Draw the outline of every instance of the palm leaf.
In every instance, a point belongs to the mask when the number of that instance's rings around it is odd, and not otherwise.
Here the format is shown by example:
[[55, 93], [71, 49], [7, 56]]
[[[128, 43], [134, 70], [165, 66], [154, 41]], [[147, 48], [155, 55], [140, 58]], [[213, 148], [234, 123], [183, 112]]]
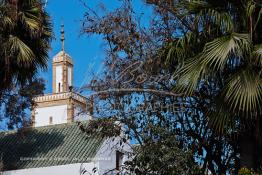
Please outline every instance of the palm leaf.
[[192, 95], [194, 90], [195, 90], [201, 81], [204, 77], [204, 76], [208, 74], [208, 70], [207, 66], [201, 63], [201, 55], [199, 55], [195, 57], [188, 60], [186, 64], [180, 69], [176, 72], [175, 71], [174, 77], [176, 81], [175, 91], [180, 92], [182, 92], [189, 95]]
[[257, 65], [262, 66], [262, 45], [258, 45], [254, 46], [254, 47], [253, 51], [251, 55], [252, 60], [251, 60], [253, 64]]
[[248, 114], [248, 116], [252, 116], [255, 112], [258, 112], [261, 108], [262, 92], [261, 90], [262, 86], [262, 82], [260, 78], [259, 74], [255, 73], [251, 70], [246, 68], [245, 70], [242, 70], [233, 75], [228, 82], [223, 91], [225, 95], [225, 100], [231, 110], [240, 113]]
[[[227, 11], [223, 11], [220, 7], [213, 6], [207, 2], [205, 1], [194, 0], [185, 3], [186, 6], [189, 11], [189, 13], [193, 14], [197, 17], [201, 19], [203, 24], [206, 25], [214, 24], [219, 27], [221, 31], [226, 32], [232, 32], [233, 30], [233, 20], [232, 20], [230, 15]], [[208, 19], [205, 17], [208, 16]]]
[[200, 12], [199, 15], [203, 16], [208, 15], [210, 20], [211, 21], [208, 21], [204, 18], [203, 18], [204, 22], [212, 23], [219, 27], [221, 31], [226, 32], [232, 32], [233, 28], [233, 22], [229, 14], [225, 12], [220, 12], [216, 10], [212, 9], [208, 9]]
[[22, 6], [18, 14], [19, 18], [19, 23], [20, 21], [28, 32], [30, 32], [31, 36], [34, 37], [34, 36], [36, 37], [40, 34], [39, 30], [41, 29], [42, 25], [41, 25], [43, 17], [42, 18], [42, 14], [41, 16], [42, 10], [35, 6], [38, 4], [31, 2], [27, 2], [28, 4], [24, 6]]
[[204, 48], [202, 58], [202, 62], [210, 67], [211, 69], [216, 70], [222, 70], [228, 61], [230, 57], [230, 56], [234, 55], [237, 58], [242, 58], [244, 53], [249, 52], [250, 52], [251, 48], [251, 43], [250, 38], [248, 34], [244, 34], [232, 33], [231, 35], [223, 36], [212, 41], [207, 43]]
[[196, 40], [196, 36], [192, 32], [188, 32], [186, 35], [177, 39], [173, 42], [166, 46], [167, 47], [163, 50], [168, 50], [167, 54], [165, 54], [166, 56], [166, 63], [167, 63], [173, 60], [176, 60], [183, 65], [185, 57], [186, 58], [187, 58], [192, 55], [190, 51], [189, 53], [188, 51], [191, 47], [191, 46], [195, 44]]
[[219, 134], [225, 134], [225, 132], [233, 131], [236, 126], [236, 118], [230, 114], [230, 113], [223, 105], [219, 105], [216, 110], [212, 110], [208, 111], [207, 115], [208, 121], [209, 126], [213, 128], [215, 132], [216, 132]]
[[22, 41], [17, 37], [15, 36], [11, 36], [8, 41], [8, 44], [12, 53], [17, 53], [17, 60], [18, 64], [22, 64], [21, 66], [23, 65], [28, 66], [34, 62], [35, 56], [32, 50]]
[[21, 22], [29, 29], [33, 31], [35, 30], [39, 30], [40, 26], [41, 25], [39, 25], [41, 21], [40, 20], [37, 16], [34, 15], [29, 13], [30, 12], [26, 12], [24, 13], [20, 13], [20, 16], [19, 14]]
[[205, 76], [207, 76], [209, 71], [210, 74], [212, 69], [214, 71], [218, 70], [222, 70], [232, 55], [236, 57], [242, 57], [243, 52], [249, 52], [250, 48], [250, 44], [249, 35], [245, 34], [241, 34], [233, 33], [233, 34], [226, 36], [221, 37], [214, 40], [206, 44], [204, 48], [202, 53], [192, 59], [188, 59], [187, 63], [179, 70], [175, 73], [177, 80], [177, 90], [186, 92], [184, 93], [192, 94], [193, 90], [197, 88], [197, 87], [201, 81], [204, 81]]

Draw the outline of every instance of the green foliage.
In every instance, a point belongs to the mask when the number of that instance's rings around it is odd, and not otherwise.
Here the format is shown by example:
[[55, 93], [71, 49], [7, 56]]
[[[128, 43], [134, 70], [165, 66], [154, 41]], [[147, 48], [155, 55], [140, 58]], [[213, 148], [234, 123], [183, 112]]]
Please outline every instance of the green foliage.
[[[82, 30], [89, 34], [99, 34], [103, 36], [108, 45], [105, 72], [100, 78], [95, 77], [90, 86], [93, 90], [106, 92], [112, 89], [121, 89], [129, 88], [170, 92], [178, 95], [174, 97], [168, 97], [163, 94], [132, 92], [111, 93], [97, 98], [110, 106], [119, 105], [118, 109], [103, 113], [101, 108], [94, 112], [101, 117], [114, 116], [126, 126], [128, 130], [127, 135], [141, 145], [157, 151], [149, 146], [151, 144], [159, 148], [169, 142], [163, 138], [158, 138], [161, 134], [158, 129], [154, 132], [156, 128], [165, 128], [165, 132], [171, 135], [176, 136], [173, 143], [179, 142], [179, 149], [185, 151], [190, 150], [194, 158], [198, 160], [202, 172], [214, 174], [237, 174], [240, 167], [243, 150], [248, 156], [255, 149], [257, 154], [250, 160], [242, 161], [250, 163], [249, 167], [260, 168], [262, 160], [261, 129], [262, 124], [261, 115], [261, 46], [262, 37], [261, 6], [261, 0], [236, 1], [198, 0], [189, 1], [183, 0], [176, 1], [152, 0], [145, 1], [156, 11], [151, 27], [145, 27], [139, 21], [135, 11], [132, 7], [131, 1], [126, 0], [121, 7], [112, 12], [102, 16], [91, 10], [86, 14]], [[168, 109], [135, 111], [135, 106], [149, 105], [154, 103], [165, 104], [179, 104], [180, 113], [173, 113]], [[142, 74], [148, 76], [164, 76], [169, 78], [159, 81], [145, 81], [140, 84], [132, 80]], [[141, 163], [148, 159], [152, 164], [152, 168], [160, 169], [153, 162], [161, 162], [157, 158], [161, 153], [155, 152], [150, 153], [145, 151], [146, 155], [141, 157]], [[245, 149], [240, 140], [247, 136], [252, 142], [252, 150]], [[127, 67], [137, 60], [141, 61], [142, 65], [128, 71]], [[151, 166], [150, 163], [141, 165], [141, 169]], [[155, 136], [160, 140], [156, 144]], [[121, 77], [120, 82], [116, 77]]]
[[34, 100], [33, 102], [33, 97], [43, 94], [43, 92], [45, 88], [44, 80], [42, 79], [32, 79], [32, 80], [22, 85], [10, 88], [2, 93], [2, 97], [0, 99], [0, 120], [2, 124], [2, 128], [0, 128], [1, 130], [12, 129], [16, 129], [28, 126], [31, 126], [30, 113], [30, 112], [35, 105]]
[[87, 128], [86, 128], [80, 123], [79, 122], [80, 129], [81, 129], [86, 132], [87, 135], [91, 135], [95, 133], [99, 135], [101, 135], [106, 138], [119, 136], [121, 132], [121, 126], [119, 126], [119, 122], [116, 121], [116, 118], [102, 118], [95, 120], [91, 120], [89, 123]]
[[47, 64], [48, 57], [48, 53], [50, 41], [52, 37], [52, 27], [49, 16], [43, 7], [41, 0], [0, 0], [0, 64], [1, 68], [0, 73], [0, 81], [1, 79], [0, 91], [2, 91], [8, 88], [17, 83], [22, 84], [34, 77], [38, 71], [39, 68], [46, 68]]
[[[256, 27], [261, 25], [260, 15], [261, 7], [254, 1], [248, 1], [238, 4], [234, 2], [219, 2], [215, 3], [212, 1], [191, 1], [180, 7], [189, 12], [184, 14], [185, 18], [190, 15], [194, 15], [193, 20], [199, 23], [192, 23], [194, 30], [186, 32], [180, 39], [174, 41], [170, 50], [172, 54], [167, 54], [167, 60], [173, 59], [181, 60], [181, 55], [176, 54], [175, 50], [179, 50], [189, 47], [187, 43], [181, 44], [180, 40], [184, 40], [188, 38], [188, 34], [195, 36], [202, 36], [200, 40], [192, 40], [189, 46], [197, 48], [197, 50], [188, 51], [187, 57], [182, 57], [184, 62], [182, 67], [176, 70], [174, 74], [177, 82], [175, 89], [180, 92], [183, 92], [191, 96], [201, 87], [204, 81], [210, 83], [210, 80], [219, 83], [216, 88], [220, 88], [219, 99], [224, 101], [229, 108], [230, 113], [243, 114], [239, 117], [256, 118], [261, 115], [256, 112], [261, 111], [261, 91], [259, 63], [260, 53], [259, 40], [260, 32]], [[217, 109], [221, 114], [223, 108], [216, 103]], [[216, 120], [211, 123], [220, 122], [213, 117], [209, 120]], [[247, 13], [239, 13], [242, 10]], [[251, 21], [256, 20], [255, 25]], [[225, 130], [220, 127], [219, 131]]]
[[257, 172], [255, 172], [251, 169], [245, 168], [241, 168], [239, 171], [238, 175], [261, 175], [261, 173]]
[[[166, 45], [173, 45], [169, 49], [171, 54], [166, 54], [166, 59], [170, 65], [174, 65], [174, 60], [178, 60], [178, 64], [183, 66], [175, 66], [174, 73], [174, 81], [176, 81], [174, 88], [175, 91], [184, 93], [186, 97], [191, 98], [197, 97], [204, 91], [210, 91], [212, 98], [206, 98], [210, 103], [204, 114], [212, 128], [221, 135], [231, 135], [233, 132], [236, 137], [245, 137], [252, 134], [255, 137], [253, 145], [255, 150], [261, 150], [262, 146], [261, 141], [261, 106], [262, 102], [261, 79], [261, 40], [262, 23], [261, 16], [261, 0], [234, 1], [218, 1], [208, 0], [202, 1], [196, 0], [182, 3], [174, 1], [173, 8], [177, 11], [176, 2], [178, 5], [182, 12], [183, 19], [192, 25], [184, 25], [185, 31], [179, 39], [175, 39]], [[186, 57], [177, 54], [181, 50], [186, 50], [189, 44], [180, 41], [187, 40], [188, 35], [199, 36], [200, 40], [191, 40], [190, 47], [197, 49], [187, 50]], [[262, 155], [259, 153], [253, 160], [252, 165], [247, 165], [255, 169], [261, 166]], [[209, 89], [205, 89], [206, 85], [208, 85]], [[241, 147], [244, 145], [237, 143]], [[248, 154], [248, 149], [245, 153]]]
[[[148, 136], [147, 134], [141, 135], [144, 139], [143, 143], [134, 145], [132, 145], [132, 150], [129, 155], [133, 157], [130, 161], [125, 162], [122, 166], [120, 172], [126, 174], [156, 175], [163, 175], [167, 174], [174, 175], [196, 175], [201, 174], [202, 171], [193, 158], [193, 153], [189, 150], [182, 148], [179, 142], [174, 134], [169, 132], [165, 129], [161, 127], [151, 125], [146, 129], [151, 133]], [[99, 119], [91, 121], [87, 127], [80, 123], [79, 124], [80, 129], [85, 132], [89, 135], [98, 134], [104, 137], [110, 137], [115, 139], [113, 140], [118, 140], [119, 145], [122, 146], [125, 144], [129, 144], [130, 140], [130, 136], [128, 133], [128, 129], [123, 129], [124, 123], [120, 122], [117, 118], [113, 117], [114, 118], [107, 118]], [[150, 136], [153, 135], [153, 138]]]
[[241, 175], [255, 175], [253, 171], [246, 168], [242, 168], [240, 169], [238, 174]]
[[[179, 148], [179, 143], [174, 140], [176, 140], [175, 136], [168, 134], [162, 129], [158, 129], [157, 133], [160, 137], [165, 139], [156, 139], [155, 141], [151, 140], [143, 145], [138, 146], [135, 152], [135, 157], [131, 164], [133, 168], [129, 168], [133, 173], [140, 174], [148, 174], [155, 175], [159, 174], [182, 175], [196, 175], [201, 173], [200, 169], [194, 161], [193, 158], [192, 152], [188, 150], [188, 151]], [[128, 161], [126, 164], [128, 165]]]

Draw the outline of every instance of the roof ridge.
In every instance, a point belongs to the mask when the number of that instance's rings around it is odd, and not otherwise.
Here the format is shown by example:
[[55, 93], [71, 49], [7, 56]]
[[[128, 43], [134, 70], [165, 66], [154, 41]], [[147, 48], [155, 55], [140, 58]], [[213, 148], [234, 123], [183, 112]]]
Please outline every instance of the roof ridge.
[[72, 121], [74, 122], [66, 123], [62, 123], [50, 125], [41, 126], [37, 127], [31, 126], [18, 129], [13, 130], [1, 131], [0, 130], [0, 134], [4, 134], [3, 133], [7, 134], [18, 133], [19, 131], [28, 130], [26, 129], [40, 130], [48, 128], [63, 126], [68, 125], [66, 126], [71, 126], [78, 123], [78, 122], [83, 123], [87, 123], [90, 121]]

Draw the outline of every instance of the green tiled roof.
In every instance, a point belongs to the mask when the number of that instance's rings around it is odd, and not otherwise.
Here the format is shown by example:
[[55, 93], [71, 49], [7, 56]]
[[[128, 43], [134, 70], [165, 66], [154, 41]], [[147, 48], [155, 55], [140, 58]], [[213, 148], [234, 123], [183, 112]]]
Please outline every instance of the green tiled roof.
[[103, 138], [97, 135], [89, 136], [81, 131], [76, 123], [71, 123], [69, 124], [63, 124], [48, 126], [33, 128], [25, 129], [21, 131], [17, 131], [5, 132], [0, 133], [0, 157], [4, 166], [4, 170], [9, 170], [31, 168], [52, 166], [76, 163], [90, 162], [93, 157], [95, 156], [103, 141]]

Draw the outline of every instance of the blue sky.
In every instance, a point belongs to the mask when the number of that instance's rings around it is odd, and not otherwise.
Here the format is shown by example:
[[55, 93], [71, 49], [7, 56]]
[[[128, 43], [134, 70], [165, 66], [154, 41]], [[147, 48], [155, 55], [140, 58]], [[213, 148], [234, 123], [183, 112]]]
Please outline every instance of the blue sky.
[[55, 39], [52, 42], [50, 51], [49, 56], [48, 70], [44, 72], [41, 72], [40, 76], [46, 80], [46, 93], [50, 93], [52, 89], [52, 68], [52, 60], [54, 56], [61, 50], [60, 33], [60, 26], [63, 22], [65, 26], [65, 49], [68, 54], [73, 58], [74, 66], [74, 86], [80, 86], [84, 81], [84, 74], [90, 74], [87, 71], [89, 65], [95, 63], [96, 65], [101, 63], [103, 58], [102, 39], [98, 36], [93, 36], [89, 37], [82, 35], [80, 37], [81, 24], [81, 20], [83, 20], [85, 9], [79, 0], [48, 0], [48, 5], [47, 3], [46, 9], [49, 13], [52, 19], [54, 30]]
[[[57, 54], [61, 50], [60, 33], [60, 26], [63, 22], [65, 26], [65, 49], [68, 54], [73, 58], [74, 66], [74, 86], [79, 87], [87, 82], [92, 76], [92, 72], [97, 73], [97, 70], [102, 67], [104, 56], [103, 41], [101, 36], [92, 36], [80, 35], [81, 27], [84, 14], [86, 10], [81, 1], [79, 0], [48, 0], [46, 8], [52, 19], [54, 29], [55, 39], [52, 41], [51, 48], [49, 55], [48, 70], [39, 74], [46, 80], [46, 89], [45, 93], [51, 93], [52, 89], [52, 72], [51, 65], [53, 56]], [[119, 6], [119, 0], [83, 0], [90, 7], [96, 11], [100, 3], [103, 2], [108, 9], [113, 9]], [[142, 11], [145, 9], [145, 5], [142, 1], [138, 0], [134, 0], [135, 9]]]

